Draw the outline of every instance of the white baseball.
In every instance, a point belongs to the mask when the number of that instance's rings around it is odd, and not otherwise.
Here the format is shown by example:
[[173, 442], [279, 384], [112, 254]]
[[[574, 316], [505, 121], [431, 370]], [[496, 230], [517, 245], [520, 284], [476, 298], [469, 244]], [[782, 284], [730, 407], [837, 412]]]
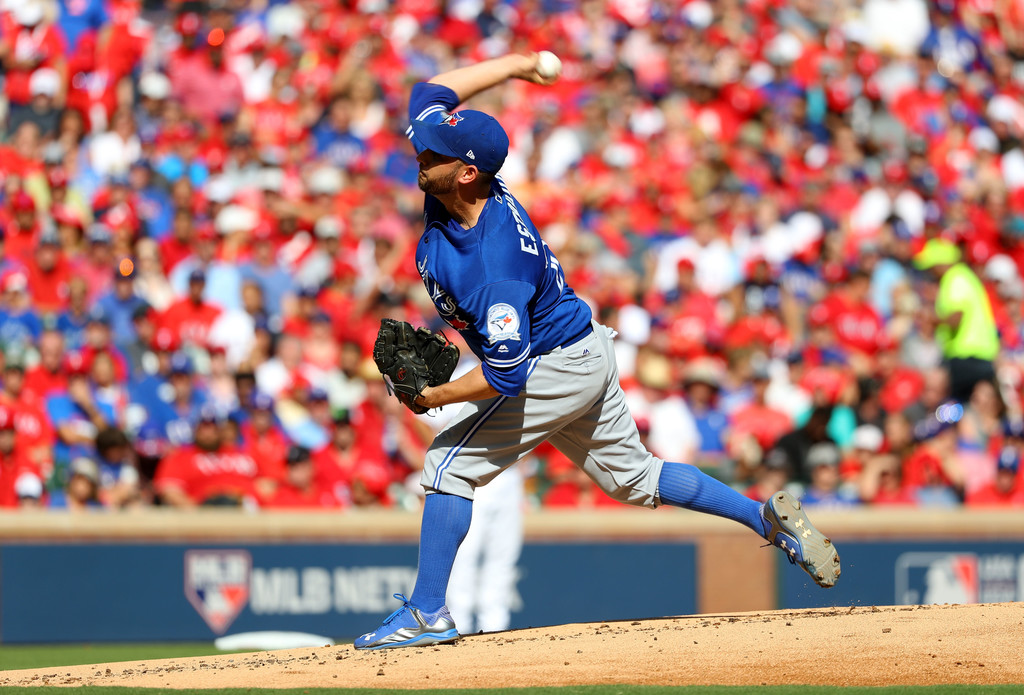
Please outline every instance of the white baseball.
[[542, 77], [546, 79], [556, 78], [560, 75], [562, 67], [562, 61], [553, 53], [547, 50], [539, 52], [536, 68], [536, 72]]

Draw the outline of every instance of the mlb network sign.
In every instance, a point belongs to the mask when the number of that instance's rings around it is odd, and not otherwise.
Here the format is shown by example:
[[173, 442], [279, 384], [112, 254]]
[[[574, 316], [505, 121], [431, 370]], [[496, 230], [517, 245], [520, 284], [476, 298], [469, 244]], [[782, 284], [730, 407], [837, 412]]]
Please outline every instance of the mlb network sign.
[[385, 613], [394, 607], [393, 593], [408, 593], [415, 582], [416, 568], [407, 566], [317, 567], [253, 567], [251, 554], [244, 550], [190, 550], [185, 553], [185, 596], [215, 634], [223, 634], [247, 605], [254, 615], [321, 615], [331, 613]]
[[898, 556], [895, 569], [897, 604], [964, 604], [1024, 601], [1024, 555], [1001, 554], [911, 552]]
[[857, 541], [837, 541], [843, 564], [842, 578], [828, 593], [818, 590], [806, 575], [787, 565], [780, 568], [781, 608], [798, 608], [863, 605], [961, 604], [1024, 601], [1024, 543], [983, 541], [953, 543], [945, 542]]

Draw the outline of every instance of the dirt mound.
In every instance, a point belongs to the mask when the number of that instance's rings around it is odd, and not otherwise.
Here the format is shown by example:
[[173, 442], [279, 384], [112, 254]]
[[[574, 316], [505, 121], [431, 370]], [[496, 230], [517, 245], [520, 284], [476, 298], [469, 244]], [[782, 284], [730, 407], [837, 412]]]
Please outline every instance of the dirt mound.
[[1024, 684], [1024, 664], [1019, 651], [1024, 628], [1024, 602], [965, 606], [858, 607], [691, 616], [651, 620], [569, 625], [469, 636], [452, 645], [358, 653], [349, 645], [308, 649], [2, 672], [0, 686], [55, 685], [99, 685], [177, 688], [267, 687], [466, 688], [626, 684], [688, 685], [695, 684], [752, 685], [810, 684], [837, 685]]

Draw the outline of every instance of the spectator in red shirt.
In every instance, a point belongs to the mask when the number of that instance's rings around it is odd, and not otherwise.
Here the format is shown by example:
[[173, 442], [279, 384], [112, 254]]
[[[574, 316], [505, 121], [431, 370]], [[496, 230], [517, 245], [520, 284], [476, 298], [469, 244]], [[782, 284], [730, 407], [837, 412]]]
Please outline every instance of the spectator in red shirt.
[[[770, 375], [766, 367], [762, 366], [755, 369], [752, 375], [753, 394], [751, 401], [735, 410], [730, 417], [730, 428], [729, 449], [734, 458], [743, 459], [739, 454], [748, 446], [751, 438], [761, 452], [767, 452], [773, 447], [778, 438], [792, 429], [792, 420], [787, 414], [767, 404], [766, 396], [770, 382]], [[737, 471], [737, 477], [743, 479], [748, 476], [742, 471]]]
[[347, 412], [343, 411], [334, 418], [330, 442], [313, 453], [317, 484], [322, 488], [331, 490], [333, 496], [344, 505], [369, 506], [387, 503], [386, 490], [388, 482], [384, 482], [382, 495], [377, 482], [382, 477], [389, 482], [388, 462], [379, 448], [367, 445], [365, 433], [354, 426]]
[[62, 252], [60, 239], [56, 231], [51, 229], [41, 233], [35, 255], [35, 262], [29, 265], [29, 290], [36, 308], [43, 313], [53, 313], [61, 311], [66, 308], [69, 297], [69, 283], [72, 271]]
[[268, 508], [335, 508], [341, 506], [330, 487], [323, 486], [318, 482], [314, 463], [309, 449], [298, 445], [292, 445], [287, 450], [285, 476], [272, 495], [264, 500], [264, 506]]
[[57, 95], [57, 105], [63, 105], [65, 92], [64, 86], [66, 79], [66, 47], [62, 31], [46, 18], [46, 8], [42, 0], [24, 0], [14, 5], [13, 16], [15, 22], [12, 34], [4, 37], [6, 48], [3, 63], [6, 70], [6, 93], [11, 104], [18, 107], [27, 105], [31, 101], [30, 82], [33, 74], [41, 68], [51, 68], [59, 74], [61, 86]]
[[203, 299], [206, 283], [206, 272], [198, 268], [190, 272], [188, 279], [188, 295], [170, 305], [160, 318], [160, 325], [170, 330], [180, 337], [182, 342], [201, 347], [206, 345], [210, 328], [221, 313], [221, 309]]
[[222, 442], [221, 426], [224, 417], [213, 408], [205, 407], [200, 411], [194, 430], [194, 443], [172, 452], [158, 464], [154, 478], [154, 489], [164, 504], [182, 508], [190, 508], [199, 505], [224, 506], [243, 506], [256, 504], [256, 481], [259, 477], [259, 468], [251, 456]]
[[44, 399], [53, 392], [65, 389], [67, 384], [67, 377], [62, 368], [65, 351], [64, 337], [60, 331], [53, 328], [48, 328], [43, 331], [38, 342], [37, 348], [40, 360], [26, 371], [24, 385], [25, 392], [29, 397], [37, 399]]
[[[32, 465], [22, 454], [16, 446], [17, 441], [14, 414], [10, 408], [0, 405], [0, 508], [7, 508], [30, 505], [32, 497], [24, 493], [30, 490], [38, 490], [42, 495], [42, 483], [38, 468]], [[28, 502], [21, 501], [26, 497], [30, 498]]]
[[259, 462], [265, 478], [277, 482], [283, 480], [286, 474], [285, 460], [289, 444], [288, 438], [275, 420], [273, 398], [266, 394], [258, 392], [252, 396], [248, 420], [241, 425], [240, 432], [243, 451]]
[[998, 459], [995, 479], [985, 486], [975, 491], [967, 493], [965, 502], [968, 506], [977, 507], [1005, 507], [1009, 506], [1024, 507], [1024, 479], [1019, 475], [1020, 463], [1020, 453], [1015, 446], [1010, 445], [1003, 448]]
[[0, 391], [0, 403], [6, 404], [12, 414], [18, 437], [17, 447], [27, 461], [37, 468], [44, 476], [48, 476], [53, 466], [53, 447], [56, 435], [45, 408], [45, 401], [25, 391], [25, 368], [20, 356], [11, 354], [6, 357], [3, 373], [2, 391]]
[[224, 59], [223, 44], [224, 36], [222, 31], [218, 34], [215, 30], [210, 32], [207, 38], [208, 46], [202, 59], [190, 61], [188, 70], [174, 69], [170, 74], [175, 96], [181, 101], [187, 113], [208, 124], [212, 124], [222, 117], [233, 117], [237, 115], [244, 103], [243, 86], [237, 75], [226, 68]]
[[18, 189], [10, 199], [10, 208], [13, 218], [5, 227], [6, 254], [19, 261], [23, 266], [28, 267], [34, 263], [34, 252], [38, 244], [38, 238], [41, 232], [41, 227], [38, 219], [35, 201], [26, 191]]

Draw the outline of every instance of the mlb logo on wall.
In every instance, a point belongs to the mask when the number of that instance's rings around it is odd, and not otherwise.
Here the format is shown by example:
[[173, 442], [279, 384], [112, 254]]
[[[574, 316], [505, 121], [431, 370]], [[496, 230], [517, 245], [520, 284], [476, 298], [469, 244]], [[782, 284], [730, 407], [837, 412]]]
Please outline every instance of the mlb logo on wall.
[[184, 589], [186, 597], [215, 634], [222, 634], [248, 603], [252, 561], [250, 553], [242, 550], [190, 550], [185, 552], [184, 565]]
[[895, 598], [897, 604], [973, 604], [979, 602], [979, 557], [973, 553], [941, 553], [911, 552], [900, 554], [895, 565]]

